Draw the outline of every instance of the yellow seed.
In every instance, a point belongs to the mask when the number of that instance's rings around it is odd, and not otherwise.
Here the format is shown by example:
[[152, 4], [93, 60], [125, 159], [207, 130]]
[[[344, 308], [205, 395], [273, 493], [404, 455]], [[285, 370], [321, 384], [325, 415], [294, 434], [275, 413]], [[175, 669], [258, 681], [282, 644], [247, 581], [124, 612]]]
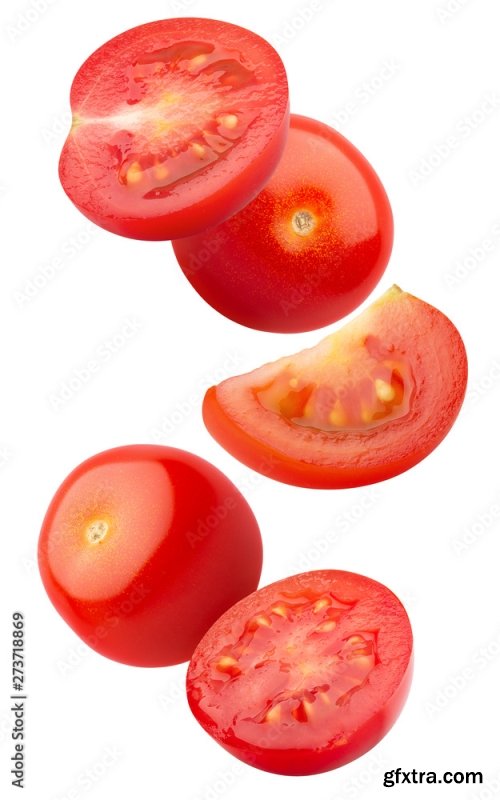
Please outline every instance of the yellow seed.
[[225, 671], [230, 668], [234, 666], [238, 663], [237, 660], [232, 657], [228, 656], [224, 656], [217, 662], [217, 668], [221, 671]]
[[309, 719], [309, 717], [313, 715], [314, 710], [313, 707], [313, 703], [309, 702], [308, 700], [304, 699], [303, 702], [303, 706], [306, 717]]
[[330, 698], [327, 693], [323, 691], [318, 691], [318, 695], [321, 699], [326, 705], [331, 705], [331, 701]]
[[329, 415], [328, 419], [331, 425], [338, 426], [340, 427], [346, 424], [346, 417], [345, 413], [342, 409], [337, 407], [332, 409]]
[[318, 632], [329, 632], [335, 629], [337, 623], [333, 620], [328, 620], [322, 623], [321, 623], [317, 626], [315, 630]]
[[362, 406], [361, 411], [361, 418], [364, 423], [368, 423], [372, 422], [373, 418], [373, 411], [369, 409], [364, 406]]
[[194, 154], [200, 158], [204, 157], [206, 152], [206, 148], [202, 145], [198, 143], [194, 142], [191, 146], [194, 153]]
[[190, 59], [190, 67], [196, 67], [206, 62], [207, 58], [208, 57], [204, 54], [199, 54]]
[[317, 613], [323, 609], [331, 604], [331, 602], [329, 598], [321, 598], [314, 603], [313, 609], [313, 613]]
[[297, 388], [299, 383], [298, 379], [294, 377], [289, 380], [289, 386], [292, 388]]
[[165, 179], [169, 174], [169, 171], [167, 167], [163, 164], [157, 164], [154, 168], [154, 175], [156, 179], [161, 180]]
[[139, 162], [136, 161], [131, 164], [126, 173], [126, 184], [134, 184], [139, 182], [142, 180], [143, 172]]
[[354, 661], [357, 669], [358, 667], [363, 671], [367, 671], [371, 669], [374, 664], [374, 659], [373, 655], [365, 655], [367, 654], [358, 656], [354, 655], [348, 660], [352, 663]]
[[270, 627], [271, 625], [271, 621], [267, 616], [263, 615], [258, 615], [255, 619], [256, 624], [260, 626]]
[[281, 714], [281, 709], [279, 705], [276, 705], [267, 712], [265, 716], [265, 721], [270, 723], [279, 722]]
[[385, 403], [391, 402], [395, 396], [395, 391], [393, 387], [389, 383], [382, 379], [375, 379], [374, 386], [375, 384], [375, 391], [378, 399]]
[[271, 612], [275, 614], [284, 618], [288, 617], [287, 616], [287, 612], [285, 606], [282, 604], [271, 607]]
[[232, 130], [237, 126], [238, 122], [238, 117], [234, 114], [226, 114], [218, 117], [217, 120], [219, 124], [228, 129]]
[[353, 644], [357, 644], [363, 642], [364, 644], [365, 640], [362, 636], [356, 635], [352, 635], [347, 641], [347, 643], [351, 645]]

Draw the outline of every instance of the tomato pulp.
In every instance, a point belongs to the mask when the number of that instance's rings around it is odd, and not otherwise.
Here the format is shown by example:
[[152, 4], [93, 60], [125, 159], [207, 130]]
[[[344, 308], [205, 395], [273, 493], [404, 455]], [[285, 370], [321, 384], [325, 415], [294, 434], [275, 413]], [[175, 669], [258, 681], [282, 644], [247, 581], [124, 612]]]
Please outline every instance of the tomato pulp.
[[203, 728], [231, 753], [247, 763], [268, 771], [290, 775], [309, 775], [336, 768], [360, 756], [376, 744], [390, 728], [401, 711], [410, 687], [412, 671], [412, 632], [406, 612], [397, 597], [383, 585], [366, 577], [343, 571], [321, 570], [290, 577], [254, 592], [227, 611], [209, 630], [194, 652], [187, 675], [187, 695], [192, 712]]
[[140, 666], [162, 666], [187, 661], [203, 634], [225, 609], [257, 587], [262, 563], [262, 546], [258, 525], [248, 504], [233, 484], [213, 466], [190, 453], [170, 447], [133, 445], [105, 451], [83, 462], [66, 479], [55, 494], [44, 520], [39, 542], [39, 566], [44, 587], [60, 615], [89, 646], [113, 660]]
[[283, 482], [311, 488], [343, 488], [363, 485], [393, 477], [418, 463], [438, 445], [453, 425], [463, 401], [467, 379], [467, 362], [465, 348], [459, 333], [447, 317], [430, 305], [394, 287], [355, 319], [323, 340], [315, 347], [266, 365], [247, 374], [228, 379], [207, 391], [203, 407], [204, 421], [209, 431], [230, 453], [255, 470]]
[[278, 163], [288, 133], [288, 90], [285, 69], [277, 53], [266, 41], [250, 31], [231, 24], [208, 19], [184, 18], [159, 21], [135, 27], [107, 42], [87, 59], [73, 81], [70, 100], [74, 121], [60, 158], [60, 180], [69, 197], [82, 213], [107, 230], [132, 238], [161, 240], [190, 235], [235, 213], [258, 193]]
[[377, 284], [388, 262], [393, 242], [393, 224], [390, 204], [381, 182], [364, 156], [345, 138], [325, 124], [303, 116], [291, 115], [290, 130], [282, 159], [269, 181], [259, 195], [239, 213], [212, 229], [173, 243], [175, 254], [186, 276], [198, 293], [219, 312], [246, 326], [269, 331], [290, 332], [315, 329], [337, 320], [358, 307]]

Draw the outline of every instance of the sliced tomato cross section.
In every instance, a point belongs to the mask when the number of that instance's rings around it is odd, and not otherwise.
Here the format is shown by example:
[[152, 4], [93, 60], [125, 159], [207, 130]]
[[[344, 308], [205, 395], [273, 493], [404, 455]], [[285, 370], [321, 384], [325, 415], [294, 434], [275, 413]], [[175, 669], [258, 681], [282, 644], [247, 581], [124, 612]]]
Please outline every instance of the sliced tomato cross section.
[[244, 375], [228, 379], [207, 392], [202, 409], [208, 431], [231, 453], [253, 469], [281, 481], [305, 487], [342, 488], [364, 485], [393, 477], [418, 463], [438, 445], [453, 425], [463, 401], [467, 379], [467, 357], [460, 334], [447, 317], [434, 307], [394, 286], [359, 316], [312, 348], [269, 364]]
[[277, 165], [286, 140], [288, 121], [288, 85], [283, 64], [271, 45], [252, 32], [231, 24], [207, 19], [184, 18], [154, 22], [131, 29], [109, 41], [90, 56], [77, 73], [71, 89], [73, 124], [60, 158], [60, 179], [69, 197], [84, 214], [105, 229], [138, 239], [167, 239], [189, 235], [218, 222], [240, 209], [256, 195]]
[[187, 690], [190, 707], [200, 724], [224, 747], [243, 761], [265, 770], [285, 774], [303, 775], [321, 772], [340, 766], [364, 753], [378, 742], [392, 725], [404, 704], [411, 681], [413, 649], [411, 627], [403, 606], [391, 591], [376, 581], [353, 573], [331, 570], [321, 570], [287, 578], [257, 591], [228, 610], [209, 630], [194, 652], [187, 676]]

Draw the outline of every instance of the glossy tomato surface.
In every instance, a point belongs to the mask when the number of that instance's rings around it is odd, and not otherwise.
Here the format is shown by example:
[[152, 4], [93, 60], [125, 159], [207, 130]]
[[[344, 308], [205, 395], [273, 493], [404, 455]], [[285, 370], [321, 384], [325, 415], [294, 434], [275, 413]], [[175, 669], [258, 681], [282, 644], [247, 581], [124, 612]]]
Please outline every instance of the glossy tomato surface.
[[203, 415], [208, 430], [230, 453], [255, 470], [283, 482], [311, 488], [345, 488], [377, 482], [394, 476], [417, 464], [439, 444], [454, 423], [464, 398], [467, 379], [467, 357], [460, 334], [447, 317], [434, 307], [394, 286], [355, 319], [323, 340], [315, 347], [266, 365], [247, 374], [231, 378], [208, 390], [204, 400]]
[[383, 186], [370, 164], [354, 146], [336, 131], [322, 123], [302, 116], [291, 115], [288, 140], [280, 163], [262, 192], [238, 214], [212, 229], [173, 243], [175, 254], [187, 278], [203, 298], [222, 314], [248, 327], [271, 331], [290, 332], [314, 329], [335, 321], [357, 308], [377, 284], [388, 262], [393, 242], [393, 224], [390, 204]]
[[262, 549], [259, 529], [250, 507], [234, 485], [211, 464], [185, 451], [163, 446], [133, 445], [105, 451], [85, 461], [68, 476], [54, 496], [43, 523], [39, 543], [39, 565], [43, 584], [55, 608], [86, 644], [115, 661], [142, 666], [163, 666], [188, 660], [200, 638], [224, 610], [257, 587], [261, 571]]
[[183, 18], [158, 21], [133, 28], [107, 42], [85, 61], [72, 83], [70, 100], [74, 121], [60, 157], [60, 180], [69, 197], [82, 213], [107, 230], [132, 238], [161, 240], [190, 235], [219, 222], [240, 209], [258, 193], [278, 163], [288, 133], [288, 90], [285, 69], [277, 53], [265, 40], [247, 30], [229, 23], [207, 19]]
[[374, 746], [392, 726], [404, 703], [409, 690], [412, 672], [412, 632], [406, 612], [397, 597], [382, 584], [357, 574], [332, 570], [320, 570], [287, 578], [257, 591], [228, 610], [210, 629], [195, 650], [187, 675], [187, 692], [191, 710], [203, 728], [231, 753], [249, 764], [271, 772], [293, 775], [314, 774], [338, 767], [358, 757]]

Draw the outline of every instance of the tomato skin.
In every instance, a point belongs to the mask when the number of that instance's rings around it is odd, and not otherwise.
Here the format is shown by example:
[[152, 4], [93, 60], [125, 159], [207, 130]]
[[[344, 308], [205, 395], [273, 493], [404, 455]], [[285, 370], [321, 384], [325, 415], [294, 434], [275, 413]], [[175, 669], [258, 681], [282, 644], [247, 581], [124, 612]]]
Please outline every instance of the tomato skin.
[[[203, 634], [225, 609], [257, 587], [262, 565], [262, 544], [258, 526], [250, 507], [236, 488], [220, 471], [199, 457], [175, 448], [150, 445], [130, 445], [102, 452], [81, 463], [62, 483], [51, 502], [42, 525], [38, 550], [39, 570], [48, 596], [62, 617], [87, 645], [111, 659], [132, 665], [152, 667], [179, 663], [187, 660]], [[74, 548], [73, 538], [80, 536], [80, 530], [72, 531], [69, 545], [61, 541], [60, 514], [65, 515], [65, 504], [75, 505], [71, 493], [96, 470], [103, 468], [117, 471], [116, 483], [122, 466], [152, 467], [168, 489], [167, 500], [159, 495], [156, 503], [149, 498], [142, 514], [152, 512], [152, 521], [160, 526], [151, 552], [130, 565], [133, 574], [119, 590], [106, 592], [106, 585], [119, 581], [120, 557], [127, 559], [127, 547], [132, 538], [141, 538], [141, 529], [126, 532], [108, 579], [97, 576], [102, 585], [98, 596], [87, 598], [71, 589], [77, 579], [76, 554], [63, 556], [64, 586], [60, 580], [61, 564], [56, 564], [58, 546]], [[147, 496], [142, 486], [137, 486], [137, 503]], [[90, 568], [87, 572], [90, 593], [93, 575]], [[162, 503], [168, 511], [161, 519]]]
[[[191, 710], [198, 722], [222, 747], [247, 764], [269, 772], [287, 775], [312, 775], [340, 767], [359, 757], [376, 745], [391, 728], [402, 710], [410, 689], [413, 672], [413, 637], [407, 614], [397, 597], [387, 587], [369, 578], [340, 570], [319, 570], [289, 577], [258, 590], [229, 609], [205, 635], [194, 652], [187, 674], [187, 695]], [[284, 695], [285, 675], [290, 674], [303, 657], [302, 641], [307, 648], [307, 637], [287, 640], [297, 645], [296, 655], [290, 657], [282, 648], [283, 641], [271, 636], [262, 640], [249, 655], [247, 664], [242, 660], [241, 672], [235, 672], [226, 683], [214, 682], [215, 664], [221, 653], [231, 653], [233, 642], [265, 605], [312, 587], [324, 592], [328, 586], [337, 597], [349, 596], [364, 608], [354, 616], [352, 632], [362, 628], [376, 632], [379, 645], [374, 668], [360, 687], [359, 695], [314, 725], [316, 703], [320, 704], [319, 715], [325, 708], [319, 699], [310, 703], [310, 717], [297, 723], [288, 717], [280, 726], [281, 718], [269, 725], [260, 723], [260, 731], [256, 734], [247, 725], [259, 704], [267, 708]], [[300, 689], [311, 698], [310, 688], [325, 680], [325, 671], [320, 669], [328, 651], [336, 646], [317, 643], [317, 658]], [[279, 663], [279, 674], [270, 675], [259, 660], [261, 653]], [[271, 615], [271, 631], [278, 620]], [[330, 681], [335, 685], [335, 674]]]
[[[261, 193], [239, 213], [217, 226], [191, 237], [173, 242], [175, 255], [187, 278], [198, 293], [215, 309], [229, 318], [248, 327], [275, 332], [297, 332], [316, 329], [336, 321], [357, 308], [373, 290], [383, 274], [391, 253], [393, 238], [393, 221], [391, 207], [382, 183], [365, 157], [343, 136], [325, 124], [303, 116], [291, 114], [288, 140], [281, 161]], [[299, 210], [310, 212], [315, 228], [307, 235], [293, 230], [292, 221]]]
[[[159, 51], [173, 44], [191, 39], [212, 42], [242, 55], [243, 62], [253, 68], [262, 103], [252, 123], [231, 152], [224, 153], [224, 160], [207, 165], [198, 173], [177, 184], [160, 200], [129, 200], [124, 194], [114, 197], [114, 144], [99, 133], [89, 144], [81, 145], [81, 123], [77, 122], [71, 129], [62, 151], [59, 164], [59, 176], [65, 192], [81, 213], [104, 229], [126, 237], [147, 240], [166, 240], [191, 235], [219, 222], [238, 211], [259, 192], [279, 162], [288, 134], [289, 108], [287, 79], [282, 61], [270, 44], [253, 32], [232, 24], [210, 19], [181, 18], [157, 21], [128, 30], [103, 45], [90, 56], [78, 71], [71, 88], [70, 103], [76, 120], [84, 107], [96, 115], [95, 107], [105, 116], [114, 112], [112, 101], [128, 102], [124, 86], [126, 80], [125, 67], [121, 73], [117, 67], [125, 57], [131, 61], [145, 51]], [[93, 86], [102, 92], [94, 98]]]
[[[253, 388], [259, 372], [271, 373], [274, 366], [290, 360], [286, 358], [246, 375], [231, 378], [207, 391], [203, 405], [203, 417], [207, 429], [226, 450], [252, 469], [278, 481], [308, 488], [336, 489], [362, 486], [391, 478], [411, 468], [432, 452], [451, 429], [463, 402], [467, 380], [467, 356], [460, 334], [447, 317], [434, 307], [394, 287], [365, 311], [365, 316], [373, 312], [383, 324], [391, 347], [391, 324], [402, 351], [407, 350], [410, 367], [415, 373], [416, 386], [406, 417], [388, 422], [370, 430], [323, 433], [294, 426], [259, 406]], [[361, 316], [349, 325], [357, 324]]]

